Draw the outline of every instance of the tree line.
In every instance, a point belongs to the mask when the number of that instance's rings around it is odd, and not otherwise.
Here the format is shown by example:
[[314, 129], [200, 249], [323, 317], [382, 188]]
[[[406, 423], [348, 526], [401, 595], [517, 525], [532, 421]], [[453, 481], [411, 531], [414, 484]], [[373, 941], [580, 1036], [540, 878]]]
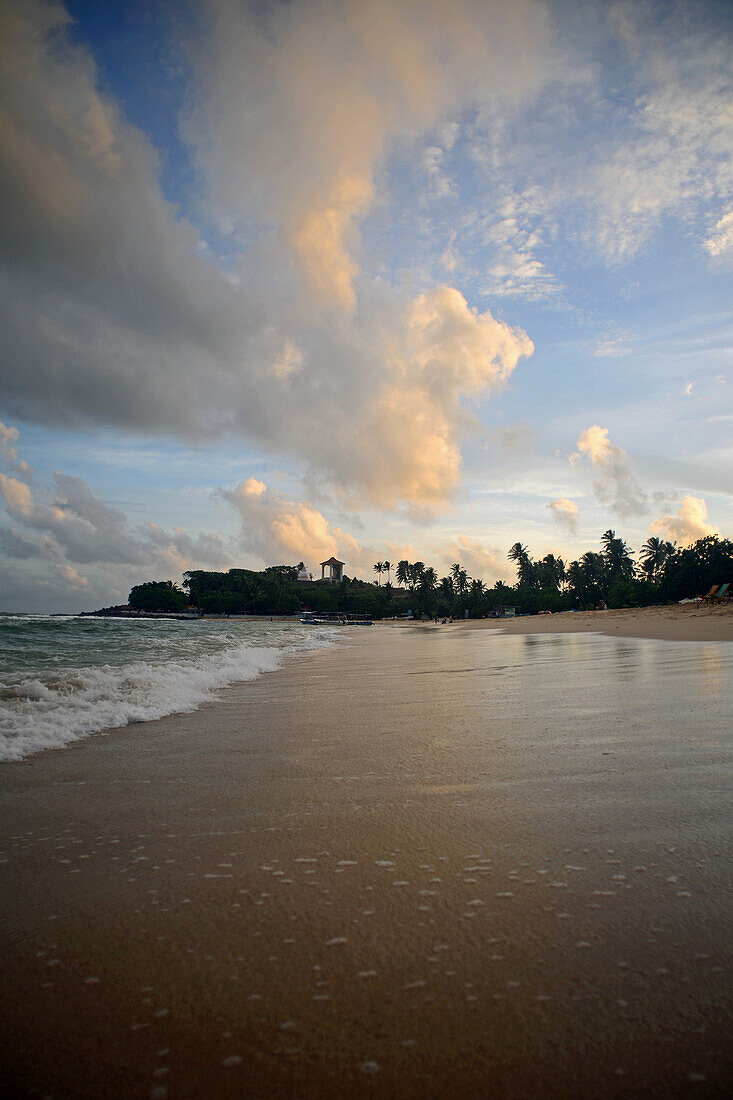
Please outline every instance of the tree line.
[[129, 606], [142, 611], [181, 611], [190, 606], [209, 614], [296, 614], [305, 609], [322, 614], [352, 613], [378, 618], [411, 613], [458, 617], [482, 617], [510, 605], [520, 613], [642, 606], [671, 602], [700, 595], [714, 585], [733, 579], [733, 542], [712, 534], [683, 549], [656, 537], [649, 538], [639, 551], [638, 562], [625, 541], [611, 528], [602, 534], [598, 550], [591, 550], [568, 564], [552, 553], [534, 561], [526, 545], [518, 541], [509, 550], [508, 559], [516, 565], [517, 579], [513, 587], [497, 580], [491, 588], [480, 578], [473, 578], [459, 561], [443, 576], [422, 561], [376, 562], [376, 584], [346, 577], [336, 585], [327, 581], [301, 582], [296, 578], [304, 563], [269, 567], [262, 571], [231, 569], [226, 572], [192, 570], [185, 573], [182, 588], [169, 581], [149, 581], [131, 588]]

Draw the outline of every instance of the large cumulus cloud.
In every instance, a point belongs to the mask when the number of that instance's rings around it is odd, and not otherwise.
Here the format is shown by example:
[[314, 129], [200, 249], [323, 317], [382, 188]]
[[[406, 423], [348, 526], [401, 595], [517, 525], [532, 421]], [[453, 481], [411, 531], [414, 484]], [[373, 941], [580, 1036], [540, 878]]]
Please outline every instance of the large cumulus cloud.
[[[92, 57], [68, 37], [68, 16], [60, 3], [8, 0], [0, 16], [0, 288], [0, 402], [14, 418], [78, 426], [109, 425], [194, 439], [230, 432], [294, 460], [343, 491], [390, 506], [404, 500], [420, 508], [449, 498], [458, 483], [465, 400], [482, 400], [531, 348], [528, 338], [470, 310], [455, 288], [407, 292], [363, 270], [359, 221], [384, 191], [381, 175], [388, 152], [494, 92], [510, 98], [535, 91], [541, 81], [547, 22], [534, 0], [511, 5], [460, 0], [448, 11], [442, 2], [347, 4], [335, 0], [273, 5], [265, 11], [229, 0], [214, 0], [204, 8], [206, 31], [191, 51], [195, 81], [187, 130], [207, 189], [185, 220], [160, 192], [158, 156], [148, 140], [99, 89]], [[431, 367], [420, 348], [422, 315], [428, 307], [463, 325], [471, 346], [456, 369], [440, 350]], [[226, 263], [201, 238], [213, 226], [231, 250]]]

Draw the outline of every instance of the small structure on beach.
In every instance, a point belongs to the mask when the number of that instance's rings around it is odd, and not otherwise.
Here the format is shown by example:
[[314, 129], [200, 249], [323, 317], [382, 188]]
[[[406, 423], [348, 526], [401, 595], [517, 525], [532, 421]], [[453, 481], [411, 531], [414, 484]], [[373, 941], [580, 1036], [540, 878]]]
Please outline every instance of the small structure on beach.
[[[328, 580], [332, 583], [339, 583], [343, 578], [343, 568], [345, 563], [340, 561], [333, 556], [320, 564], [322, 572], [321, 580]], [[327, 578], [325, 572], [327, 566], [329, 570], [329, 574]]]

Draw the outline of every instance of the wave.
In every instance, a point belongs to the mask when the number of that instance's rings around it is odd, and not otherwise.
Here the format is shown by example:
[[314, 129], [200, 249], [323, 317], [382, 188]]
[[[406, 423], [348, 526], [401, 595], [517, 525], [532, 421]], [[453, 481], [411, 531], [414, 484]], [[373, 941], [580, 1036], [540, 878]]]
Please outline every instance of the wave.
[[305, 648], [321, 648], [334, 643], [335, 636], [326, 638], [310, 635], [306, 641], [299, 638], [285, 645], [261, 645], [245, 642], [187, 659], [166, 660], [157, 664], [137, 659], [120, 665], [91, 665], [45, 674], [12, 677], [0, 687], [0, 761], [18, 761], [31, 754], [63, 746], [103, 730], [160, 718], [173, 713], [190, 712], [214, 698], [219, 690], [235, 682], [250, 681], [279, 667], [284, 654]]

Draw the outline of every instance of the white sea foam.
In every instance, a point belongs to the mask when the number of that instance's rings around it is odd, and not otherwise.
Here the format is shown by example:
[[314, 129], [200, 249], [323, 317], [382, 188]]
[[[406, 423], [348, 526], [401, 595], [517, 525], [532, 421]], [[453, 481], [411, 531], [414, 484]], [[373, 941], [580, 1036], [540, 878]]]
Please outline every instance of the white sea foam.
[[[249, 681], [278, 668], [284, 654], [305, 648], [319, 648], [332, 644], [336, 637], [297, 630], [250, 631], [240, 641], [235, 630], [216, 632], [207, 624], [206, 632], [183, 639], [166, 635], [157, 623], [151, 629], [158, 634], [151, 645], [150, 633], [140, 636], [140, 623], [134, 638], [129, 630], [122, 646], [107, 636], [115, 629], [105, 623], [101, 652], [108, 639], [119, 663], [97, 664], [89, 648], [90, 638], [78, 640], [76, 656], [90, 659], [73, 666], [68, 664], [69, 653], [74, 651], [74, 638], [69, 636], [69, 622], [55, 625], [57, 653], [51, 661], [46, 650], [36, 661], [31, 653], [27, 662], [16, 660], [0, 685], [0, 761], [16, 761], [45, 749], [58, 748], [102, 730], [194, 710], [234, 682]], [[123, 660], [138, 653], [146, 659]], [[88, 619], [79, 629], [88, 631]], [[126, 624], [120, 624], [120, 633], [124, 633]]]

